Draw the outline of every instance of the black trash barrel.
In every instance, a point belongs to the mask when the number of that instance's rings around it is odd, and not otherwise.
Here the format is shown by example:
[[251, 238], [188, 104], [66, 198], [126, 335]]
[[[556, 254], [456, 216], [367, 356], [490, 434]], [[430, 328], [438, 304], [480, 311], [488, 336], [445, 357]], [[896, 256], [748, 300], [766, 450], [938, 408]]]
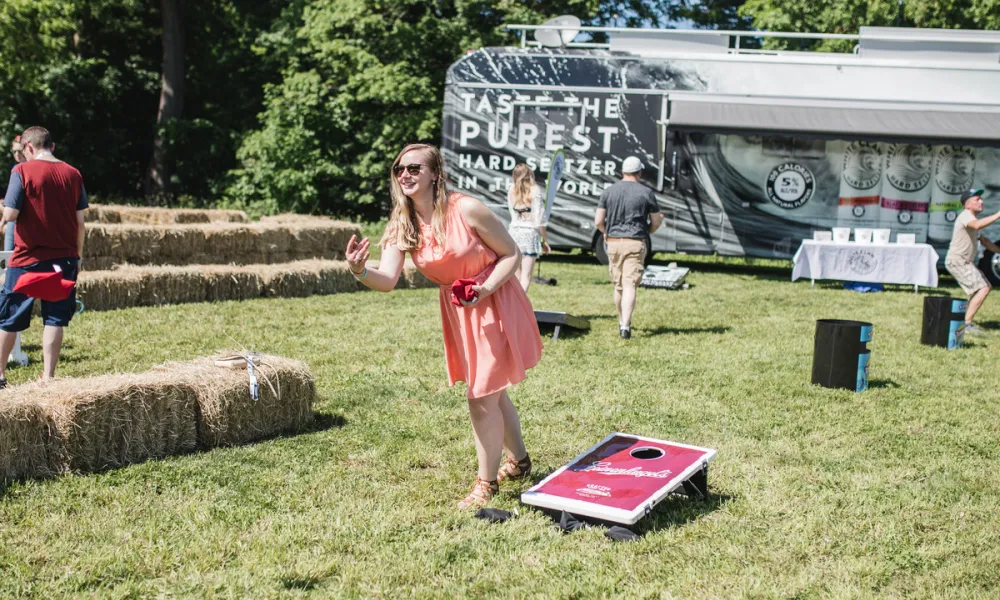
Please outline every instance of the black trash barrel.
[[922, 344], [954, 349], [962, 346], [964, 339], [965, 312], [968, 307], [968, 301], [951, 297], [932, 296], [924, 298], [921, 340]]
[[868, 367], [871, 353], [866, 344], [872, 340], [873, 327], [871, 323], [849, 320], [821, 319], [817, 320], [814, 347], [814, 359], [812, 373], [812, 383], [831, 388], [851, 389], [859, 393], [868, 388]]

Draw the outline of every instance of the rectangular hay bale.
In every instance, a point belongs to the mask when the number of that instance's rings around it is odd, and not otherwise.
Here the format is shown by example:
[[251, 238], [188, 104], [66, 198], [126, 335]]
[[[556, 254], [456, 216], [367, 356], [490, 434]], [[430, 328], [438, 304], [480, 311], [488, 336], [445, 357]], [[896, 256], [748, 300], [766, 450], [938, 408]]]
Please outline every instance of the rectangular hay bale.
[[191, 451], [197, 448], [195, 391], [180, 378], [161, 373], [146, 372], [138, 374], [118, 374], [87, 378], [70, 378], [36, 382], [14, 387], [8, 391], [14, 399], [34, 404], [43, 410], [52, 424], [52, 436], [49, 447], [50, 461], [58, 472], [92, 472]]
[[3, 398], [0, 402], [0, 483], [25, 478], [36, 478], [52, 476], [56, 471], [49, 457], [49, 421], [45, 412], [34, 403]]
[[176, 267], [160, 266], [141, 269], [142, 274], [139, 303], [140, 306], [149, 306], [198, 302], [206, 301], [206, 293], [203, 275], [199, 267]]
[[212, 301], [243, 300], [262, 297], [264, 291], [263, 279], [254, 267], [241, 267], [218, 265], [206, 265], [200, 267], [205, 287], [205, 301]]
[[198, 443], [203, 448], [243, 444], [282, 433], [300, 432], [309, 427], [314, 419], [312, 407], [315, 396], [315, 383], [308, 366], [300, 361], [269, 355], [257, 355], [255, 373], [259, 383], [259, 398], [253, 401], [249, 392], [249, 376], [246, 368], [228, 368], [215, 366], [214, 359], [204, 358], [188, 363], [172, 363], [160, 368], [185, 381], [195, 390], [198, 408]]
[[[77, 296], [84, 304], [85, 310], [111, 310], [139, 306], [144, 279], [144, 274], [141, 269], [133, 267], [126, 267], [111, 271], [104, 270], [100, 271], [85, 270], [80, 272], [77, 285]], [[89, 260], [84, 264], [90, 266]]]

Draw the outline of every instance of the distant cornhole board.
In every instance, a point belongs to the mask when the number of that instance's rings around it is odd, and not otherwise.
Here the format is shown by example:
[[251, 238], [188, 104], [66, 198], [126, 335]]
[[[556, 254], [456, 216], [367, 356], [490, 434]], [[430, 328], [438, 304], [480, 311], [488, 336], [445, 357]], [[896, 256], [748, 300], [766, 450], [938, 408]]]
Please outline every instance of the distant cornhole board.
[[707, 497], [708, 462], [715, 458], [717, 450], [620, 433], [613, 433], [522, 494], [521, 501], [526, 504], [552, 510], [563, 510], [576, 515], [629, 525], [634, 524], [671, 493], [681, 488], [690, 497]]
[[539, 325], [553, 325], [554, 329], [552, 339], [554, 341], [558, 340], [562, 327], [565, 326], [574, 329], [585, 331], [589, 331], [590, 327], [589, 320], [563, 312], [534, 310], [536, 320]]
[[678, 267], [675, 262], [665, 266], [647, 266], [644, 271], [640, 282], [640, 286], [649, 288], [674, 289], [686, 287], [683, 281], [691, 269], [684, 267]]

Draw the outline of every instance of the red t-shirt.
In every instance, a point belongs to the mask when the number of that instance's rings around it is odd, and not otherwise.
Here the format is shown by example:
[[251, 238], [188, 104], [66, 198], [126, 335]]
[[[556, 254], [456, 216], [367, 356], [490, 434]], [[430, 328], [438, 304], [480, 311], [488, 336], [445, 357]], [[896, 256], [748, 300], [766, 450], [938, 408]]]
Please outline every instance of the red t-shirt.
[[[77, 169], [64, 162], [53, 162], [41, 160], [33, 160], [16, 166], [11, 174], [11, 179], [4, 205], [20, 210], [15, 227], [15, 247], [9, 265], [15, 267], [24, 267], [44, 260], [68, 258], [80, 258], [77, 245], [78, 225], [76, 212], [87, 207], [87, 200], [81, 175]], [[19, 179], [21, 190], [15, 189]]]

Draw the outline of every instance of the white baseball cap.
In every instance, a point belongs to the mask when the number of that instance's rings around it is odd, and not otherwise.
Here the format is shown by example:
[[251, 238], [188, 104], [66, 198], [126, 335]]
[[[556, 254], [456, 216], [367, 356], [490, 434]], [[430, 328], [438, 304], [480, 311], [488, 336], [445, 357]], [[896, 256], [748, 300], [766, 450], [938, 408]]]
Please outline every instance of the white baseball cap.
[[638, 158], [634, 156], [629, 156], [623, 161], [622, 166], [622, 173], [628, 174], [637, 172], [641, 171], [644, 167], [642, 162]]

